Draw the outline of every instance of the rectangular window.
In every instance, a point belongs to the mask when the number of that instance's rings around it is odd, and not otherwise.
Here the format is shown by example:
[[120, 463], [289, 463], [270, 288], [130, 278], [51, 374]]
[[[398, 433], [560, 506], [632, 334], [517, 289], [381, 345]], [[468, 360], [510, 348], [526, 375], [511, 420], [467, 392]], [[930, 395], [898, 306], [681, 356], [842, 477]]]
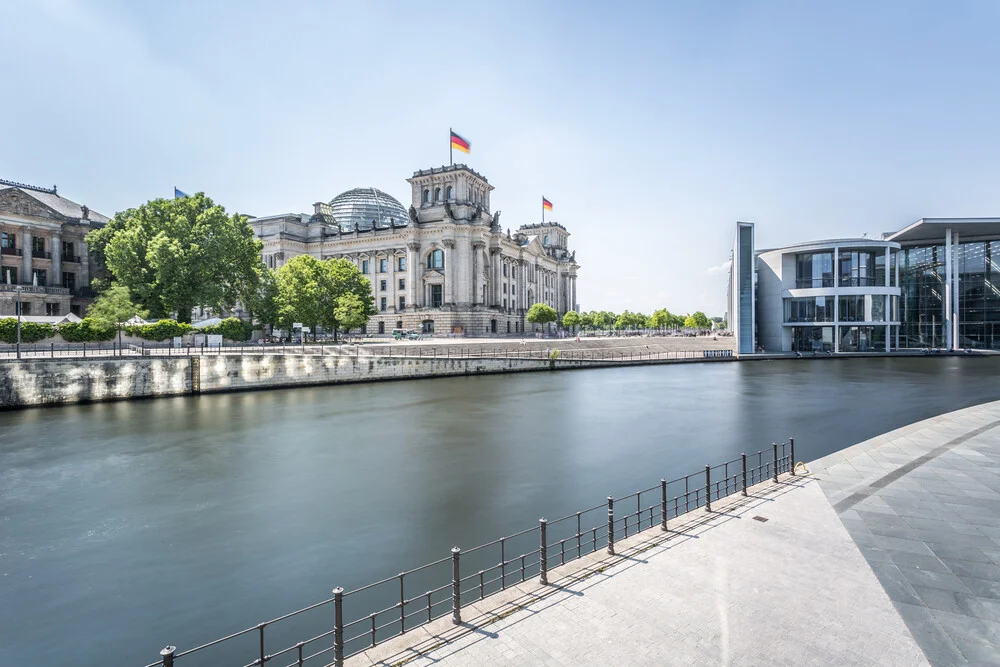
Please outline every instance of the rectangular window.
[[380, 311], [384, 312], [385, 311], [387, 310], [387, 298], [385, 297], [381, 297], [380, 302]]
[[379, 261], [379, 272], [384, 273], [388, 272], [388, 258], [380, 258]]
[[865, 297], [862, 295], [854, 295], [850, 296], [841, 296], [839, 299], [839, 322], [855, 322], [864, 321], [865, 317]]
[[784, 300], [785, 322], [834, 322], [834, 296], [827, 297], [789, 298]]
[[62, 272], [62, 287], [67, 288], [71, 291], [75, 291], [76, 287], [75, 278], [75, 273], [69, 272]]
[[369, 260], [362, 260], [361, 269], [361, 273], [364, 274], [368, 274], [369, 272]]
[[516, 285], [511, 284], [511, 293], [512, 295], [516, 293]]
[[406, 300], [405, 296], [401, 296], [397, 299], [399, 304], [398, 309], [401, 311], [405, 309], [406, 305]]
[[399, 279], [398, 282], [398, 289], [400, 290], [404, 290], [405, 288], [405, 279]]
[[874, 284], [877, 286], [886, 286], [886, 268], [885, 264], [886, 258], [884, 253], [880, 253], [875, 256]]
[[33, 285], [37, 278], [37, 286], [47, 286], [47, 271], [44, 269], [35, 269], [33, 273]]
[[5, 248], [12, 249], [16, 248], [16, 234], [7, 232], [2, 232], [0, 235], [0, 247]]
[[406, 271], [406, 258], [401, 256], [397, 258], [397, 271]]
[[[19, 314], [24, 316], [31, 315], [31, 302], [21, 302]], [[18, 310], [19, 306], [17, 301], [14, 302], [15, 310], [15, 315], [18, 314]]]
[[834, 286], [833, 263], [833, 252], [822, 252], [820, 253], [803, 253], [796, 256], [796, 288], [809, 288], [830, 287]]
[[503, 308], [506, 310], [508, 306], [507, 305], [507, 300], [506, 297], [503, 301]]
[[897, 286], [897, 278], [896, 274], [897, 270], [897, 259], [898, 251], [891, 251], [890, 257], [889, 274], [889, 286], [893, 287]]
[[32, 238], [32, 252], [45, 252], [45, 241], [44, 237], [36, 237], [38, 236]]
[[508, 276], [508, 268], [507, 264], [504, 264], [503, 267], [503, 276], [506, 277]]
[[380, 291], [386, 291], [387, 287], [387, 281], [385, 280], [380, 280]]
[[74, 248], [74, 242], [63, 242], [62, 247], [62, 257], [68, 261], [75, 261]]
[[46, 316], [58, 316], [60, 313], [60, 303], [46, 303]]
[[18, 269], [15, 267], [3, 267], [2, 271], [2, 275], [0, 275], [0, 283], [14, 285], [18, 284]]
[[503, 293], [506, 294], [507, 292], [507, 285], [505, 282], [503, 285]]
[[430, 285], [431, 307], [440, 307], [443, 303], [443, 285]]
[[839, 286], [871, 286], [876, 285], [876, 253], [871, 251], [841, 251], [839, 261]]
[[881, 322], [886, 321], [886, 295], [871, 295], [871, 316], [870, 321]]

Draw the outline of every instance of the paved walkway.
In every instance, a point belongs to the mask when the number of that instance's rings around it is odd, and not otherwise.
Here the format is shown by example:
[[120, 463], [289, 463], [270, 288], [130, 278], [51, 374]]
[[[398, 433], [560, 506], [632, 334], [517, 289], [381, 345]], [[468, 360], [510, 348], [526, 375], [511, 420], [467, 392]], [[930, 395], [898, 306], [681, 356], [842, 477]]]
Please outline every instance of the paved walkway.
[[935, 665], [976, 664], [1000, 665], [1000, 401], [955, 412], [902, 428], [814, 462], [811, 468], [842, 521], [929, 660]]
[[597, 553], [551, 572], [549, 587], [523, 584], [463, 610], [464, 625], [454, 627], [446, 617], [348, 660], [349, 667], [373, 665], [601, 665], [670, 665], [847, 664], [927, 665], [921, 651], [815, 479], [799, 477], [753, 487], [750, 497], [715, 503], [712, 515], [699, 510], [671, 524], [671, 533], [649, 530], [619, 544], [619, 558]]

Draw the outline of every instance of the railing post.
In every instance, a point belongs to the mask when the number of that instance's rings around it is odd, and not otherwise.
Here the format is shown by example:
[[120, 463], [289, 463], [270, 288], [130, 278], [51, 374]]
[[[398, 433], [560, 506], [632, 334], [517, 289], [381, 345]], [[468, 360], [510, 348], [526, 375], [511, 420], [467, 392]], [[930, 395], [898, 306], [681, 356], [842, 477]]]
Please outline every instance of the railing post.
[[50, 343], [50, 354], [51, 358], [54, 358], [54, 342], [52, 343]]
[[790, 451], [790, 473], [793, 477], [795, 474], [795, 466], [796, 464], [795, 455], [794, 438], [789, 437]]
[[344, 658], [344, 644], [343, 631], [344, 627], [343, 618], [343, 593], [344, 589], [341, 587], [337, 587], [333, 589], [334, 599], [335, 616], [334, 639], [334, 663], [335, 667], [342, 667]]
[[742, 492], [743, 496], [748, 496], [747, 485], [747, 458], [745, 453], [741, 453], [742, 467]]
[[661, 531], [667, 531], [667, 483], [665, 479], [661, 479]]
[[772, 443], [773, 451], [773, 480], [775, 483], [778, 482], [778, 450], [777, 443]]
[[452, 618], [453, 624], [461, 624], [461, 615], [460, 610], [461, 606], [460, 591], [460, 567], [459, 563], [460, 553], [460, 548], [454, 546], [451, 551], [452, 552], [453, 578], [452, 584], [453, 612]]
[[174, 663], [174, 655], [176, 651], [176, 646], [167, 646], [160, 651], [161, 659], [163, 667], [173, 667]]
[[711, 474], [711, 468], [708, 464], [705, 467], [705, 473], [706, 511], [711, 513], [711, 480], [710, 482]]
[[548, 585], [547, 574], [547, 521], [544, 517], [539, 520], [540, 526], [540, 578], [539, 580], [541, 585]]
[[610, 555], [615, 555], [614, 546], [614, 503], [613, 496], [608, 496], [608, 542], [607, 553]]

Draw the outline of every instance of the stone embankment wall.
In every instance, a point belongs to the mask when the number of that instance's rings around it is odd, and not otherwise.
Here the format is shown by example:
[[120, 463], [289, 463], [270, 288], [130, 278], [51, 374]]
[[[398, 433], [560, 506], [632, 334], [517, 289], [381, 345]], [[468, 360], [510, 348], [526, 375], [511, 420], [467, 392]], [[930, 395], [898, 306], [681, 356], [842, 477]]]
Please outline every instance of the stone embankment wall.
[[461, 359], [439, 358], [411, 359], [361, 356], [248, 354], [244, 355], [211, 355], [173, 358], [139, 357], [120, 359], [23, 360], [0, 361], [0, 409], [42, 405], [85, 402], [309, 385], [546, 370], [554, 366], [567, 367], [588, 365], [582, 362], [551, 362], [537, 359]]
[[0, 408], [9, 408], [50, 404], [58, 404], [159, 396], [179, 395], [191, 392], [191, 358], [151, 358], [137, 357], [120, 359], [29, 360], [0, 362]]

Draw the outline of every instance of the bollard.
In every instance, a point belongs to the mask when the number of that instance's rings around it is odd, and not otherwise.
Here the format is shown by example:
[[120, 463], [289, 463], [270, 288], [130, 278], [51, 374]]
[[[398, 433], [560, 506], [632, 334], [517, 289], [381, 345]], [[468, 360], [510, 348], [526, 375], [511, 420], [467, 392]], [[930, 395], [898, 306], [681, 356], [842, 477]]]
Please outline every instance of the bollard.
[[176, 646], [167, 646], [160, 651], [161, 659], [163, 667], [173, 667], [174, 661], [174, 655], [176, 651]]
[[662, 531], [667, 531], [667, 483], [665, 479], [661, 479], [661, 527]]
[[614, 548], [614, 503], [613, 496], [608, 496], [608, 542], [607, 553], [610, 555], [615, 555]]
[[747, 488], [747, 458], [745, 453], [741, 453], [742, 465], [742, 495], [746, 497], [748, 495]]
[[778, 464], [777, 443], [772, 443], [773, 451], [773, 480], [775, 483], [778, 482]]
[[544, 517], [539, 520], [540, 524], [540, 577], [539, 581], [541, 585], [547, 585], [547, 541], [546, 537], [547, 529], [547, 521]]
[[461, 615], [460, 610], [461, 606], [460, 593], [460, 564], [459, 566], [460, 550], [458, 547], [453, 547], [452, 551], [453, 577], [452, 585], [453, 611], [452, 620], [455, 625], [461, 624]]
[[706, 508], [706, 512], [711, 512], [711, 484], [710, 480], [711, 472], [710, 474], [711, 469], [709, 465], [705, 465], [706, 484], [705, 488]]
[[343, 620], [343, 593], [344, 589], [341, 587], [337, 587], [332, 590], [334, 597], [335, 616], [334, 637], [334, 663], [335, 667], [342, 667], [344, 658], [344, 644], [343, 631], [344, 627]]
[[795, 474], [795, 457], [794, 438], [789, 437], [790, 451], [790, 473], [793, 477]]
[[50, 343], [50, 348], [51, 358], [54, 358], [54, 343]]

